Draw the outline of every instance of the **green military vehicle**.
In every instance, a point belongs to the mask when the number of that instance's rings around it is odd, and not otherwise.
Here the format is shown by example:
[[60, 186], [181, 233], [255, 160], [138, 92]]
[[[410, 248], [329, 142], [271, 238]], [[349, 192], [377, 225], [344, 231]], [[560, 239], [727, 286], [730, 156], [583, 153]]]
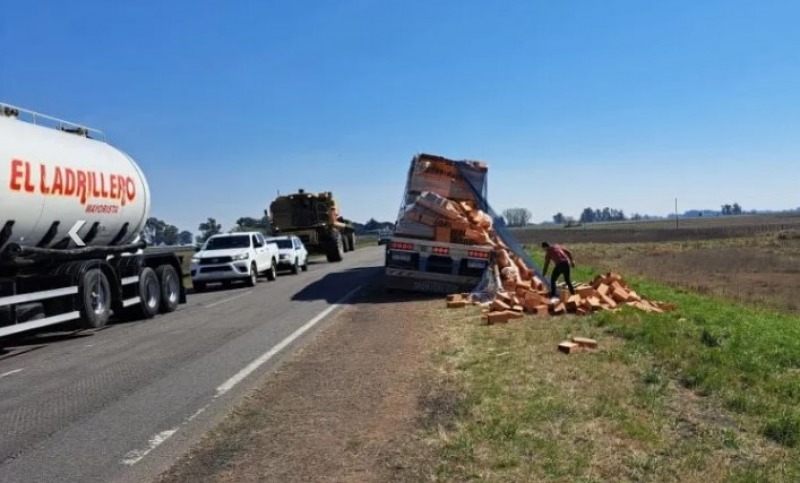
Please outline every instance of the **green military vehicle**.
[[356, 237], [353, 223], [341, 217], [338, 206], [331, 192], [309, 193], [300, 188], [297, 193], [278, 196], [270, 205], [268, 214], [271, 220], [273, 232], [277, 235], [294, 234], [300, 238], [310, 253], [324, 254], [329, 262], [337, 262], [343, 260], [343, 254], [355, 249]]

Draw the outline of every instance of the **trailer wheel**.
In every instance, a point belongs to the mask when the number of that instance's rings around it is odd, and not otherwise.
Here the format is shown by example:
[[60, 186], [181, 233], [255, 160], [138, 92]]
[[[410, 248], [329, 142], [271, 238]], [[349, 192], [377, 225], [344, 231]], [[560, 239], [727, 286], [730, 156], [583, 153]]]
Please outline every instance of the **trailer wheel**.
[[333, 230], [330, 237], [327, 242], [327, 248], [326, 253], [328, 262], [337, 262], [342, 261], [343, 257], [343, 237], [341, 233], [337, 230]]
[[141, 298], [140, 303], [132, 307], [131, 314], [136, 319], [150, 319], [154, 317], [158, 314], [161, 305], [162, 293], [162, 289], [155, 271], [149, 267], [144, 267], [140, 273], [140, 278], [138, 286], [138, 296]]
[[173, 312], [178, 308], [180, 292], [180, 282], [176, 270], [170, 265], [162, 265], [156, 268], [156, 274], [159, 280], [161, 288], [161, 312], [166, 313]]
[[96, 329], [105, 326], [110, 316], [111, 304], [111, 291], [109, 282], [105, 274], [99, 269], [95, 268], [89, 270], [82, 276], [79, 287], [79, 296], [82, 302], [80, 310], [81, 316], [80, 322], [81, 328], [88, 329]]

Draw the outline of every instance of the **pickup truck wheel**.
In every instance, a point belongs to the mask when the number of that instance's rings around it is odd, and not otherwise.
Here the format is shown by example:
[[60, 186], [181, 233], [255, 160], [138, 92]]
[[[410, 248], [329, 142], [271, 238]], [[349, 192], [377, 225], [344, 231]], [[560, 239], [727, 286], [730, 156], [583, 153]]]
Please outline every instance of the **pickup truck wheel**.
[[301, 267], [302, 271], [307, 271], [308, 269], [308, 258], [306, 257], [302, 266]]
[[253, 287], [257, 284], [257, 280], [258, 274], [257, 269], [255, 263], [251, 263], [249, 275], [246, 281], [247, 285], [248, 286]]
[[180, 281], [176, 271], [171, 265], [162, 265], [156, 268], [156, 274], [160, 282], [162, 292], [161, 297], [161, 311], [165, 313], [174, 312], [177, 308], [179, 303], [180, 289]]
[[277, 277], [276, 262], [273, 258], [270, 268], [266, 274], [267, 280], [272, 281], [276, 280]]
[[294, 263], [291, 269], [291, 273], [296, 275], [297, 274], [299, 273], [299, 264], [297, 258], [296, 260], [295, 258]]

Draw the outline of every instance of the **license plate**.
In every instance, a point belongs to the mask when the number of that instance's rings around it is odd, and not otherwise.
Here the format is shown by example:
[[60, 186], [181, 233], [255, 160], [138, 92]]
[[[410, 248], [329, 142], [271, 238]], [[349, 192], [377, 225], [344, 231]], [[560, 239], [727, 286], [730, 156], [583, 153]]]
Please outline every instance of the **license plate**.
[[411, 260], [411, 255], [407, 253], [393, 253], [392, 255], [392, 259], [396, 261], [403, 261], [410, 262]]
[[486, 266], [486, 262], [478, 260], [468, 260], [468, 268], [483, 268]]

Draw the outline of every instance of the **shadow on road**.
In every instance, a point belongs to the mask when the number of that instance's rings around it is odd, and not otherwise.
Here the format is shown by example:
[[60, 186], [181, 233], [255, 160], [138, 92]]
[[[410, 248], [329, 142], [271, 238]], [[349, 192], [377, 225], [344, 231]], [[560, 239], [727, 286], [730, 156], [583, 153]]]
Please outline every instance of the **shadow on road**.
[[362, 286], [361, 294], [349, 300], [347, 304], [399, 303], [426, 300], [441, 300], [444, 296], [436, 294], [428, 294], [409, 292], [387, 292], [384, 287], [383, 276], [383, 266], [354, 268], [327, 274], [322, 278], [308, 285], [292, 296], [291, 301], [311, 301], [324, 300], [330, 304], [339, 303], [344, 294], [358, 286]]

